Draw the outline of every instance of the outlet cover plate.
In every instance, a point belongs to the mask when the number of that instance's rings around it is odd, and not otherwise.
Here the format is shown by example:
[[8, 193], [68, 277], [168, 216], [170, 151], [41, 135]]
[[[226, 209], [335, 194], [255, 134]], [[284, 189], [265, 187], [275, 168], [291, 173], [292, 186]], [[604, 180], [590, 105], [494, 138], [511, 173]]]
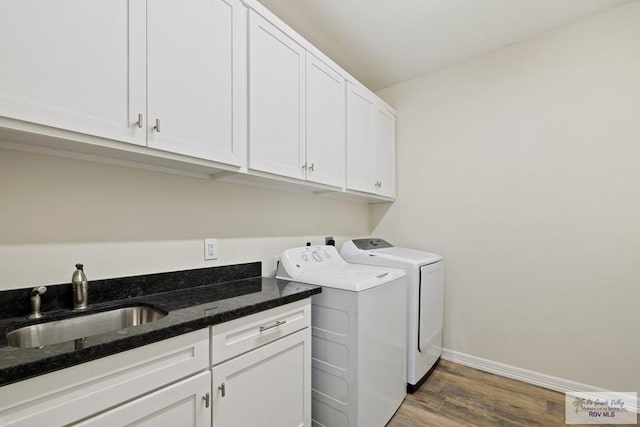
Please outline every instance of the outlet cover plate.
[[218, 243], [217, 239], [205, 239], [204, 244], [204, 259], [207, 260], [214, 260], [218, 259]]

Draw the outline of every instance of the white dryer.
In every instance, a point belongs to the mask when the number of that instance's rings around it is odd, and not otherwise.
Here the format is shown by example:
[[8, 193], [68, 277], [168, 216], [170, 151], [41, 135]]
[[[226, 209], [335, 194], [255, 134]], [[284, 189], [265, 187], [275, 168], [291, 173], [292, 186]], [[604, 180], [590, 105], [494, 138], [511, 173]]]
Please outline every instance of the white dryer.
[[407, 357], [407, 391], [413, 393], [429, 375], [439, 360], [442, 350], [443, 305], [444, 287], [444, 263], [441, 255], [409, 249], [396, 247], [382, 239], [374, 238], [356, 239], [344, 243], [341, 249], [341, 255], [347, 261], [353, 263], [400, 268], [407, 272]]
[[407, 322], [404, 310], [406, 303], [406, 273], [401, 269], [356, 265], [345, 262], [333, 246], [309, 246], [289, 249], [283, 252], [276, 277], [322, 286], [322, 293], [312, 296], [312, 425], [332, 427], [360, 427], [383, 426], [387, 423], [401, 404], [406, 394], [406, 342], [403, 337]]

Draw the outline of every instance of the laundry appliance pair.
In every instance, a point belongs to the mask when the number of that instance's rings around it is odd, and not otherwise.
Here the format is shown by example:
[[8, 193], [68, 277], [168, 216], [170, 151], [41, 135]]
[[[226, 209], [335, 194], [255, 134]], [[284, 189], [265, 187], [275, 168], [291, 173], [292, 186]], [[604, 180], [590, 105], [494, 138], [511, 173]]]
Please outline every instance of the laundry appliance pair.
[[359, 239], [344, 243], [341, 254], [332, 246], [307, 246], [289, 249], [283, 252], [277, 274], [278, 278], [314, 284], [322, 287], [322, 293], [312, 297], [312, 415], [314, 425], [335, 426], [370, 426], [386, 424], [403, 401], [407, 390], [415, 390], [439, 358], [441, 350], [442, 328], [442, 258], [437, 255], [394, 247], [381, 239]]

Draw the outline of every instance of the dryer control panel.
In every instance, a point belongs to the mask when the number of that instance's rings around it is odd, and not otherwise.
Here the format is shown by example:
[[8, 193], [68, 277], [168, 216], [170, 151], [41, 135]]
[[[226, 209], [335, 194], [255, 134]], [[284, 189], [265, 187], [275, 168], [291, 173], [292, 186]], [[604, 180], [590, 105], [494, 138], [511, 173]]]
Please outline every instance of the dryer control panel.
[[393, 247], [393, 245], [384, 240], [380, 238], [366, 238], [364, 239], [356, 239], [352, 240], [353, 243], [358, 249], [365, 250], [379, 249]]

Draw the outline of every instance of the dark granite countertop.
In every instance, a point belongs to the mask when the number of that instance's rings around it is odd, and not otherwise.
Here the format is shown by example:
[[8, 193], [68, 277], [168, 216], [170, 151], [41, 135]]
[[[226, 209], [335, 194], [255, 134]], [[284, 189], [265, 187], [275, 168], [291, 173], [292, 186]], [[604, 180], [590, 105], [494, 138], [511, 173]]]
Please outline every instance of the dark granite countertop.
[[[238, 265], [190, 270], [89, 282], [89, 309], [82, 313], [72, 312], [70, 305], [72, 300], [70, 284], [48, 286], [48, 292], [42, 295], [45, 318], [28, 321], [25, 316], [29, 313], [29, 289], [12, 290], [0, 292], [0, 386], [33, 377], [193, 331], [306, 298], [321, 292], [321, 287], [283, 280], [260, 277], [261, 263], [250, 263]], [[112, 308], [133, 305], [151, 305], [169, 313], [166, 317], [146, 324], [39, 348], [17, 348], [8, 346], [6, 332], [28, 324], [102, 311]]]

